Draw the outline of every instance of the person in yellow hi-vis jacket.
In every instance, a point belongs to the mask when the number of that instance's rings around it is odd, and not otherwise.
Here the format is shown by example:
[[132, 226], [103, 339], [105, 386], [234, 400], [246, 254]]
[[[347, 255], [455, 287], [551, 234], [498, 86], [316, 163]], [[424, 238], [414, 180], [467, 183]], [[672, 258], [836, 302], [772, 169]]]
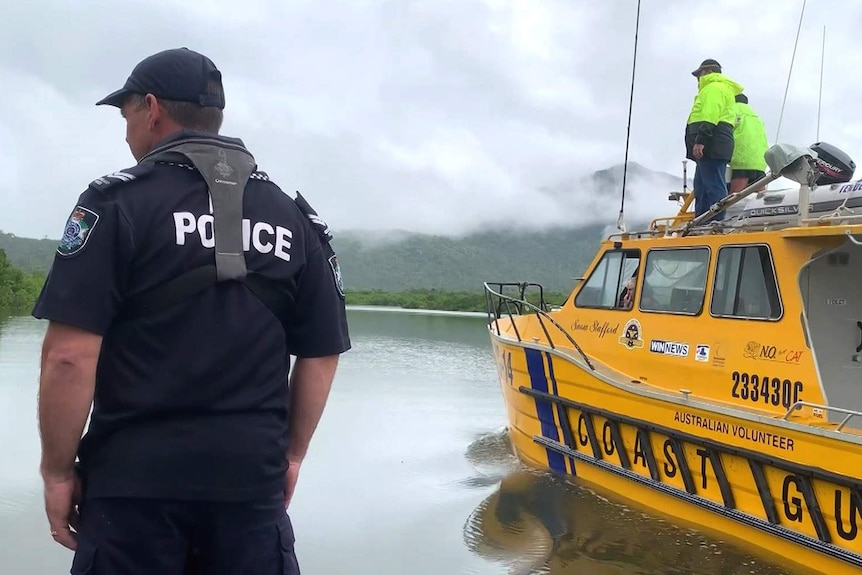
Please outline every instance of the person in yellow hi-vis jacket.
[[750, 106], [746, 94], [741, 93], [736, 95], [733, 108], [736, 115], [736, 121], [733, 134], [735, 143], [733, 154], [730, 165], [732, 170], [730, 190], [731, 194], [739, 192], [759, 179], [765, 176], [766, 164], [764, 155], [768, 148], [768, 141], [764, 125], [761, 119]]
[[[691, 74], [698, 79], [698, 90], [687, 122], [685, 134], [686, 157], [697, 162], [694, 180], [695, 215], [698, 216], [708, 211], [710, 206], [727, 196], [726, 170], [734, 151], [734, 128], [736, 117], [733, 106], [735, 96], [743, 91], [744, 87], [722, 74], [720, 65], [715, 59], [707, 59]], [[721, 220], [724, 216], [723, 212], [714, 216], [713, 220]]]

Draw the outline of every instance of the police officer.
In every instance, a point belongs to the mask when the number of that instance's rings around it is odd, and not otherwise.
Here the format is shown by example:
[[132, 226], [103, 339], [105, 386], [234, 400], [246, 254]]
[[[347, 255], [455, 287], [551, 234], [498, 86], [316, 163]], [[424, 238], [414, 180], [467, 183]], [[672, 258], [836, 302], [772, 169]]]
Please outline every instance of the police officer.
[[[308, 446], [325, 405], [340, 354], [350, 349], [341, 276], [326, 225], [300, 195], [288, 196], [260, 170], [241, 140], [219, 135], [225, 101], [220, 72], [208, 57], [184, 48], [162, 51], [139, 62], [122, 88], [97, 103], [118, 107], [126, 123], [126, 139], [137, 165], [94, 180], [73, 206], [33, 316], [49, 320], [43, 346], [39, 400], [45, 506], [52, 537], [74, 552], [71, 574], [239, 573], [271, 574], [298, 573], [292, 526], [286, 512]], [[92, 402], [93, 409], [87, 433], [81, 438]], [[289, 376], [291, 354], [297, 358]]]

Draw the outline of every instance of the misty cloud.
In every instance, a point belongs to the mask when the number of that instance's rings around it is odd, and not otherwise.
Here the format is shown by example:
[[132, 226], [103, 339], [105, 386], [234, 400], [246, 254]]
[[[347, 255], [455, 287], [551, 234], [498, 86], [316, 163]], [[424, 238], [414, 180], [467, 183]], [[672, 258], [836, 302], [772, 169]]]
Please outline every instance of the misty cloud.
[[[227, 106], [223, 133], [243, 138], [263, 168], [285, 189], [300, 189], [335, 230], [366, 228], [457, 234], [484, 226], [522, 224], [529, 227], [617, 220], [619, 192], [593, 188], [581, 177], [623, 161], [636, 1], [515, 0], [280, 2], [272, 0], [221, 1], [192, 5], [156, 0], [104, 1], [73, 5], [55, 0], [4, 6], [5, 35], [0, 38], [0, 170], [0, 229], [28, 237], [58, 237], [68, 212], [90, 180], [134, 163], [124, 141], [124, 123], [115, 109], [94, 107], [94, 101], [121, 85], [135, 63], [150, 53], [169, 47], [188, 46], [210, 55], [226, 76]], [[696, 87], [690, 73], [704, 57], [718, 58], [727, 74], [742, 84], [774, 139], [801, 3], [756, 3], [728, 0], [697, 4], [676, 0], [642, 5], [630, 161], [681, 176], [684, 125]], [[821, 138], [862, 159], [862, 124], [853, 111], [862, 80], [844, 72], [862, 65], [862, 54], [852, 45], [862, 6], [823, 0], [808, 5], [780, 139], [801, 145], [815, 142], [822, 24], [828, 24]], [[626, 206], [631, 219], [674, 213], [663, 184], [634, 180]]]

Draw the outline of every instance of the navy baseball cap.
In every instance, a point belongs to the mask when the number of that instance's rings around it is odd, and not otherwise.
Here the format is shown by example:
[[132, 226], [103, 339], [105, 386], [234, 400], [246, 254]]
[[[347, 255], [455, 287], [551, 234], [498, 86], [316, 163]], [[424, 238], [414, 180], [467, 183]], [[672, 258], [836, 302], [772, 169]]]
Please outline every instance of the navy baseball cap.
[[225, 102], [223, 91], [214, 94], [206, 88], [209, 82], [214, 79], [221, 86], [221, 73], [208, 57], [184, 47], [159, 52], [146, 58], [136, 65], [122, 88], [110, 94], [96, 103], [96, 105], [110, 105], [120, 108], [127, 96], [134, 93], [141, 94], [151, 93], [160, 99], [190, 102], [206, 107], [214, 106], [224, 110]]

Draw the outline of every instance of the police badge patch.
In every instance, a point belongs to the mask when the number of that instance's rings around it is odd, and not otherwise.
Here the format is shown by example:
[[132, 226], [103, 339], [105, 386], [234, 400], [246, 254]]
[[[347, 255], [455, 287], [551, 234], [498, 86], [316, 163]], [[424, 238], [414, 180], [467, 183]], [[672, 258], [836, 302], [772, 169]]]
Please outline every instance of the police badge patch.
[[57, 253], [62, 256], [70, 256], [76, 254], [84, 247], [99, 219], [99, 215], [88, 209], [82, 206], [78, 205], [74, 209], [69, 217], [64, 229], [63, 236], [57, 249]]
[[329, 257], [328, 261], [332, 270], [333, 275], [336, 287], [342, 299], [345, 297], [344, 290], [342, 274], [338, 262], [337, 257], [334, 253], [333, 255]]

